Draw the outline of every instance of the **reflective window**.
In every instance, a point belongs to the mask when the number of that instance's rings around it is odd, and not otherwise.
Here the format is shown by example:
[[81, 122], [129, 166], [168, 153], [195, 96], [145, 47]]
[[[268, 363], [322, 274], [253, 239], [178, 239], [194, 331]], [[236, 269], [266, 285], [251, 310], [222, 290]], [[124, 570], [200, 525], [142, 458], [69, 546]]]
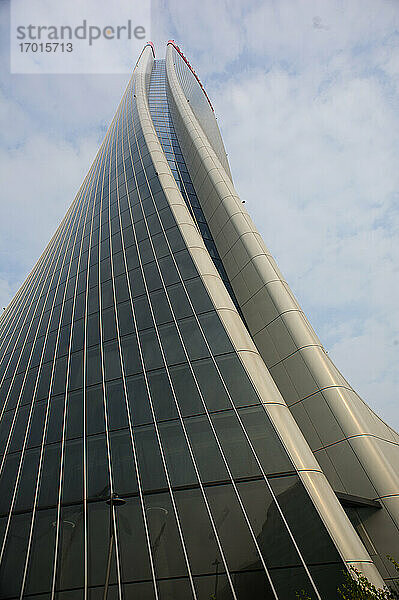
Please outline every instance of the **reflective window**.
[[269, 420], [263, 407], [259, 406], [254, 408], [240, 409], [239, 414], [247, 432], [251, 442], [263, 468], [266, 473], [274, 473], [289, 471], [293, 469], [292, 464], [279, 439]]
[[101, 498], [108, 499], [110, 490], [109, 477], [108, 452], [105, 435], [97, 435], [99, 436], [89, 437], [87, 441], [87, 491], [88, 497], [95, 499]]
[[[187, 571], [180, 538], [173, 508], [168, 493], [145, 496], [145, 508], [150, 538], [151, 549], [157, 578], [180, 577], [186, 575]], [[173, 547], [173, 552], [169, 551]]]
[[12, 516], [5, 552], [5, 556], [0, 571], [0, 587], [3, 597], [18, 597], [20, 592], [23, 575], [24, 565], [24, 560], [26, 555], [30, 524], [31, 522], [31, 512]]
[[56, 521], [56, 513], [55, 509], [37, 511], [33, 531], [29, 565], [26, 587], [26, 593], [31, 594], [51, 591], [51, 581], [53, 570], [54, 553], [56, 529], [55, 525]]
[[43, 460], [41, 473], [39, 494], [38, 501], [39, 506], [45, 507], [55, 505], [57, 504], [58, 496], [61, 454], [61, 447], [59, 443], [46, 446], [44, 450]]
[[[266, 561], [280, 600], [291, 598], [302, 588], [313, 597], [305, 570], [299, 560], [279, 507], [325, 598], [335, 586], [341, 562], [328, 535], [296, 474], [218, 315], [189, 252], [147, 148], [135, 102], [135, 77], [126, 95], [76, 199], [26, 283], [2, 316], [0, 336], [0, 456], [3, 460], [0, 481], [0, 543], [6, 534], [0, 569], [0, 597], [50, 600], [54, 581], [57, 600], [103, 600], [108, 558], [111, 566], [107, 600], [119, 600], [119, 589], [126, 598], [155, 599], [154, 582], [161, 600], [274, 598], [260, 556]], [[179, 191], [201, 234], [206, 248], [232, 300], [238, 305], [187, 168], [167, 103], [165, 61], [156, 61], [150, 78], [149, 104], [154, 126]], [[193, 108], [204, 94], [187, 70], [184, 86], [190, 81]], [[110, 491], [121, 497], [111, 508]], [[176, 70], [188, 68], [176, 56]], [[270, 482], [264, 480], [257, 458]]]
[[[142, 510], [138, 498], [128, 498], [126, 503], [115, 510], [117, 522], [118, 537], [120, 548], [122, 576], [122, 581], [130, 581], [151, 579], [149, 552], [147, 548]], [[146, 517], [147, 519], [149, 514], [147, 511]]]
[[184, 362], [186, 358], [178, 333], [174, 323], [159, 326], [159, 332], [163, 350], [165, 354], [166, 361], [168, 365], [172, 365]]
[[83, 452], [83, 439], [78, 439], [76, 440], [71, 440], [66, 442], [64, 450], [63, 482], [62, 493], [62, 502], [65, 503], [75, 502], [81, 500], [83, 496], [83, 479], [84, 475]]
[[145, 380], [143, 375], [136, 375], [138, 376], [131, 377], [127, 379], [128, 396], [130, 415], [134, 425], [138, 425], [151, 422], [152, 420], [152, 415]]
[[185, 420], [185, 426], [192, 446], [195, 459], [203, 482], [227, 480], [229, 476], [214, 434], [207, 417], [202, 416], [189, 418]]
[[159, 368], [163, 365], [163, 361], [158, 340], [156, 335], [155, 330], [152, 329], [141, 332], [140, 337], [140, 342], [142, 349], [144, 361], [145, 366], [147, 370], [155, 369]]
[[104, 403], [103, 390], [101, 386], [96, 386], [87, 389], [86, 396], [86, 413], [87, 415], [86, 420], [87, 434], [90, 435], [102, 432], [105, 430], [105, 424]]
[[253, 453], [237, 418], [233, 410], [221, 413], [212, 415], [212, 421], [231, 470], [234, 477], [245, 477], [258, 475], [262, 474], [257, 464]]
[[270, 484], [283, 511], [284, 515], [297, 542], [305, 561], [310, 563], [335, 562], [339, 561], [338, 554], [332, 542], [326, 535], [325, 529], [311, 501], [297, 475], [289, 477], [270, 478]]
[[180, 421], [173, 421], [159, 424], [159, 429], [167, 465], [167, 468], [172, 486], [191, 485], [197, 484], [197, 480], [192, 460], [190, 456], [189, 450]]
[[206, 405], [209, 411], [225, 409], [232, 407], [220, 377], [212, 361], [209, 359], [207, 360], [203, 360], [193, 363], [193, 368], [202, 394]]
[[67, 412], [66, 433], [66, 438], [72, 438], [79, 437], [83, 435], [83, 390], [78, 390], [80, 391], [71, 392], [68, 396]]
[[110, 436], [112, 473], [113, 483], [116, 493], [121, 494], [128, 494], [137, 492], [137, 479], [133, 455], [131, 438], [129, 430], [111, 432]]
[[42, 441], [44, 422], [47, 405], [45, 402], [35, 403], [33, 410], [31, 420], [27, 446], [32, 447], [40, 445]]
[[142, 486], [144, 490], [149, 490], [160, 489], [166, 487], [166, 480], [164, 468], [162, 462], [159, 446], [153, 425], [146, 425], [135, 429], [134, 436], [137, 452]]
[[29, 510], [33, 505], [36, 487], [40, 453], [39, 448], [27, 450], [23, 459], [22, 468], [18, 486], [18, 491], [14, 509], [15, 511], [24, 510]]
[[115, 429], [120, 429], [128, 426], [128, 420], [125, 397], [125, 392], [123, 384], [121, 380], [106, 383], [106, 400], [108, 420], [108, 426], [110, 430]]
[[66, 589], [84, 585], [84, 517], [82, 504], [69, 507], [62, 507], [59, 522], [59, 537], [57, 579], [57, 589]]
[[240, 571], [259, 567], [259, 557], [243, 515], [242, 511], [231, 485], [224, 485], [206, 488], [206, 495], [208, 499], [213, 517], [221, 543], [225, 553], [229, 568], [234, 571]]
[[175, 400], [174, 399], [172, 390], [165, 370], [161, 370], [157, 371], [149, 372], [148, 379], [151, 396], [151, 398], [156, 416], [158, 420], [174, 418], [178, 417]]
[[190, 317], [179, 322], [179, 326], [184, 343], [190, 359], [195, 360], [209, 356], [209, 352], [202, 334], [194, 317]]
[[170, 373], [177, 402], [182, 415], [185, 416], [192, 414], [198, 414], [204, 412], [204, 410], [194, 378], [188, 364], [182, 364], [170, 368]]
[[228, 389], [234, 404], [237, 406], [246, 406], [259, 403], [259, 399], [253, 387], [250, 382], [246, 373], [237, 355], [232, 353], [230, 353], [225, 355], [217, 357], [216, 361], [224, 381]]

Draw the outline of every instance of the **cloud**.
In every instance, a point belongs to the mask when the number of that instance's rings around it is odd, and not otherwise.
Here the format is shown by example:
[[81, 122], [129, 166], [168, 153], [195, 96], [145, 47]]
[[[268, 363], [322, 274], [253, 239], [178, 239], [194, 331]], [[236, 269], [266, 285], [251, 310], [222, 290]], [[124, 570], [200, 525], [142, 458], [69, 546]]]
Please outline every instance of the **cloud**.
[[[236, 0], [228, 1], [224, 0], [217, 2], [213, 0], [203, 0], [199, 2], [191, 1], [184, 5], [178, 0], [170, 0], [167, 4], [167, 12], [178, 44], [182, 43], [182, 48], [188, 57], [203, 76], [210, 72], [214, 73], [223, 71], [226, 65], [238, 58], [243, 49], [244, 37], [245, 33], [242, 26], [244, 16], [247, 11], [246, 3]], [[160, 2], [153, 12], [160, 13]], [[158, 33], [156, 27], [154, 33]]]
[[[216, 109], [237, 188], [286, 277], [334, 361], [370, 405], [392, 425], [399, 429], [397, 404], [399, 344], [399, 282], [398, 229], [399, 33], [399, 9], [396, 0], [354, 0], [350, 3], [328, 0], [303, 0], [201, 1], [153, 0], [153, 36], [158, 57], [163, 57], [167, 39], [176, 39], [204, 83]], [[122, 76], [12, 76], [8, 74], [6, 2], [0, 4], [3, 21], [0, 33], [4, 123], [0, 131], [0, 158], [3, 167], [2, 206], [8, 225], [0, 224], [0, 295], [4, 306], [47, 243], [80, 185], [128, 81]]]
[[8, 280], [1, 278], [0, 279], [0, 314], [7, 305], [12, 298], [13, 296], [13, 291]]
[[341, 325], [339, 339], [330, 347], [330, 355], [346, 377], [350, 372], [350, 382], [356, 390], [378, 414], [390, 425], [398, 429], [398, 397], [399, 375], [397, 370], [399, 338], [396, 322], [396, 337], [393, 334], [390, 318], [381, 318], [374, 315], [364, 321], [360, 331], [357, 323], [352, 327], [348, 321]]
[[367, 48], [379, 44], [395, 31], [399, 18], [396, 0], [353, 0], [349, 3], [327, 0], [310, 0], [304, 3], [300, 0], [281, 0], [277, 2], [254, 2], [243, 24], [246, 29], [246, 42], [251, 50], [270, 59], [284, 62], [291, 67], [307, 66], [327, 60], [338, 52], [354, 51], [360, 54]]
[[[218, 114], [236, 185], [252, 216], [309, 318], [334, 361], [370, 405], [393, 426], [399, 427], [397, 405], [399, 345], [399, 311], [396, 300], [399, 293], [399, 263], [398, 244], [399, 224], [398, 125], [397, 48], [393, 42], [395, 22], [391, 3], [380, 3], [388, 8], [377, 15], [373, 32], [369, 22], [358, 18], [359, 6], [340, 22], [341, 29], [337, 34], [336, 10], [326, 14], [308, 2], [304, 13], [296, 19], [295, 2], [273, 4], [265, 3], [250, 15], [252, 37], [247, 39], [254, 56], [252, 66], [229, 75], [221, 81], [212, 79], [211, 97]], [[310, 40], [313, 9], [330, 28], [328, 41]], [[254, 58], [265, 53], [265, 64], [260, 66]], [[267, 22], [267, 36], [259, 34]], [[358, 46], [362, 39], [363, 47], [359, 54]]]
[[98, 144], [97, 137], [83, 139], [73, 144], [64, 141], [56, 140], [45, 134], [36, 133], [28, 138], [26, 142], [13, 149], [0, 148], [0, 178], [3, 188], [8, 192], [2, 194], [2, 211], [6, 218], [0, 219], [0, 305], [5, 306], [9, 300], [11, 291], [15, 292], [44, 249], [72, 201], [80, 185], [97, 150]]

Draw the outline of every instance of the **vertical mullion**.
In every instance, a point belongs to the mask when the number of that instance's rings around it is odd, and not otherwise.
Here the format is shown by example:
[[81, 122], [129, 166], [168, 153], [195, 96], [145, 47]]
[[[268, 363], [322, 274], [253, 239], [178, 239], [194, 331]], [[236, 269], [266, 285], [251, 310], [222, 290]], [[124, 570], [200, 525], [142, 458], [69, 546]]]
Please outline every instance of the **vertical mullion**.
[[[24, 285], [19, 289], [7, 309], [3, 311], [1, 324], [0, 339], [1, 339], [0, 348], [1, 355], [0, 366], [11, 341], [10, 331], [13, 330], [13, 326], [17, 324], [18, 320], [24, 313], [24, 308], [35, 292], [35, 288], [32, 284], [35, 278], [36, 273], [31, 273], [27, 278]], [[36, 267], [40, 275], [44, 269], [45, 262], [44, 258], [37, 262]], [[3, 346], [8, 339], [8, 343], [3, 352]], [[39, 281], [42, 279], [39, 276]]]
[[[19, 329], [18, 337], [14, 342], [14, 348], [11, 353], [1, 379], [0, 384], [5, 380], [8, 367], [15, 352], [20, 349], [20, 352], [17, 365], [14, 371], [13, 378], [1, 411], [0, 420], [5, 411], [9, 392], [17, 371], [17, 367], [21, 358], [23, 349], [25, 347], [27, 338], [32, 327], [32, 322], [38, 307], [34, 302], [38, 302], [46, 285], [50, 278], [51, 273], [50, 266], [54, 263], [54, 258], [57, 248], [55, 247], [53, 253], [49, 253], [48, 258], [48, 263], [44, 262], [41, 266], [42, 270], [39, 273], [39, 280], [36, 285], [31, 287], [26, 296], [25, 302], [22, 308], [16, 315], [16, 323], [11, 334], [11, 326], [8, 332], [8, 343], [1, 358], [0, 363], [1, 364], [13, 338], [14, 332]], [[23, 328], [29, 318], [31, 322], [22, 345], [20, 348], [15, 348], [22, 335]], [[60, 247], [64, 242], [62, 235], [67, 231], [67, 223], [65, 229], [60, 231], [59, 240]], [[33, 315], [30, 314], [31, 308], [34, 307]], [[29, 308], [24, 309], [29, 301]], [[50, 291], [50, 283], [47, 291]], [[42, 283], [42, 287], [38, 286]], [[44, 313], [44, 305], [43, 306]]]
[[[86, 395], [87, 373], [87, 336], [88, 314], [89, 282], [89, 274], [92, 251], [92, 241], [94, 218], [97, 206], [97, 194], [102, 171], [105, 167], [105, 161], [104, 159], [109, 142], [112, 123], [111, 123], [101, 148], [102, 150], [100, 163], [97, 170], [96, 186], [94, 196], [93, 211], [90, 232], [88, 252], [88, 265], [86, 277], [85, 314], [83, 352], [83, 404], [82, 408], [83, 418], [83, 500], [84, 526], [84, 600], [88, 599], [88, 522], [87, 499], [87, 434], [86, 411]], [[101, 227], [101, 220], [99, 224]]]
[[[140, 505], [142, 512], [148, 554], [149, 556], [153, 587], [156, 600], [158, 600], [158, 592], [155, 573], [154, 560], [152, 554], [150, 538], [143, 493], [141, 478], [138, 463], [136, 446], [131, 417], [128, 402], [124, 360], [121, 349], [121, 345], [116, 298], [115, 286], [113, 270], [112, 251], [111, 246], [111, 260], [112, 280], [114, 304], [115, 308], [118, 343], [118, 347], [121, 364], [125, 404], [127, 412], [128, 423], [133, 457], [137, 480]], [[136, 323], [130, 282], [124, 242], [124, 237], [121, 218], [119, 192], [119, 187], [117, 182], [118, 215], [121, 235], [123, 256], [129, 295], [138, 344], [139, 344], [138, 331]], [[123, 130], [124, 116], [123, 114], [121, 119], [122, 127], [122, 133], [121, 137], [123, 169], [125, 184], [128, 196], [126, 169], [124, 154]], [[128, 95], [132, 93], [132, 82], [125, 94], [123, 111], [126, 116], [126, 123], [129, 112], [125, 110], [128, 103]], [[145, 368], [142, 356], [141, 359], [144, 373]], [[126, 127], [126, 132], [128, 131], [128, 127]]]
[[[110, 163], [109, 163], [108, 186], [108, 218], [110, 261], [111, 279], [113, 291], [114, 311], [115, 322], [117, 327], [117, 312], [114, 288], [114, 283], [112, 245], [112, 235], [110, 209], [111, 205], [111, 189], [112, 167], [112, 151], [115, 142], [115, 166], [116, 194], [118, 189], [117, 154], [118, 137], [119, 129], [119, 124], [122, 117], [124, 96], [118, 107], [114, 128], [111, 149], [109, 155]], [[110, 530], [110, 537], [112, 534], [115, 542], [115, 552], [117, 575], [118, 595], [120, 600], [122, 600], [121, 574], [119, 550], [118, 535], [118, 531], [116, 525], [115, 507], [112, 503], [110, 506], [111, 514], [110, 526], [112, 526], [112, 533]], [[114, 493], [111, 452], [109, 437], [109, 432], [108, 403], [106, 397], [106, 385], [104, 380], [104, 407], [105, 421], [107, 436], [107, 447], [109, 456], [111, 488], [110, 493]], [[118, 340], [118, 350], [119, 348], [119, 338]]]
[[[276, 599], [278, 600], [278, 596], [263, 557], [254, 532], [253, 531], [235, 484], [234, 479], [219, 440], [205, 403], [183, 339], [178, 322], [175, 316], [173, 306], [171, 301], [160, 269], [157, 262], [159, 274], [163, 285], [169, 308], [173, 317], [177, 332], [187, 361], [198, 391], [212, 431], [214, 435], [232, 485], [247, 525], [273, 593]], [[184, 434], [197, 474], [204, 497], [205, 502], [211, 518], [212, 526], [214, 524], [210, 509], [194, 458], [190, 442], [176, 397], [171, 377], [168, 372], [168, 376], [177, 410]], [[176, 262], [160, 217], [158, 211], [154, 198], [152, 197], [154, 207], [156, 211], [165, 240], [171, 256], [178, 273], [182, 286], [190, 303], [191, 308], [198, 325], [201, 326], [195, 310], [189, 298], [183, 278], [181, 276], [180, 271]], [[216, 364], [215, 359], [201, 327], [200, 327], [201, 333], [213, 362]], [[226, 564], [226, 570], [234, 595], [235, 594], [229, 571]], [[149, 233], [148, 224], [144, 216], [148, 233]], [[153, 248], [153, 244], [150, 237], [151, 247]], [[220, 371], [218, 376], [222, 377]], [[225, 561], [223, 552], [222, 551], [222, 556]], [[151, 313], [153, 311], [151, 306]]]
[[[140, 357], [143, 364], [143, 372], [149, 400], [151, 413], [153, 418], [155, 432], [159, 446], [160, 452], [172, 505], [181, 542], [186, 564], [191, 588], [194, 598], [197, 599], [197, 597], [185, 542], [173, 492], [161, 439], [152, 400], [151, 392], [148, 381], [148, 377], [145, 369], [145, 365], [142, 353], [141, 344], [135, 317], [134, 318], [138, 345], [140, 353]], [[138, 258], [147, 297], [149, 302], [149, 293], [144, 271], [138, 242], [130, 204], [129, 202], [129, 208], [132, 227], [137, 250]], [[135, 141], [139, 154], [141, 155], [137, 139], [135, 125], [133, 116], [132, 121]], [[128, 130], [128, 139], [130, 158], [133, 165], [133, 159], [131, 150], [130, 133]], [[135, 171], [134, 174], [138, 197], [140, 198]], [[132, 302], [132, 307], [133, 315], [135, 315], [135, 310]], [[154, 327], [158, 337], [157, 329], [154, 320]], [[166, 362], [164, 358], [165, 367], [166, 369]], [[132, 109], [132, 115], [134, 114]]]
[[[100, 215], [99, 243], [98, 280], [99, 304], [99, 323], [100, 345], [101, 369], [101, 379], [102, 393], [104, 412], [107, 459], [110, 492], [110, 500], [114, 492], [113, 484], [111, 460], [108, 420], [107, 404], [106, 400], [105, 367], [103, 341], [102, 304], [101, 275], [101, 253], [102, 231], [102, 219], [103, 203], [105, 182], [106, 166], [103, 172], [101, 191], [100, 208], [99, 216]], [[120, 108], [119, 106], [110, 127], [110, 140], [106, 154], [106, 159], [108, 163], [108, 204], [110, 200], [110, 185], [112, 158], [112, 147], [114, 140], [116, 124]], [[119, 572], [117, 575], [118, 581], [118, 592], [119, 598], [121, 593]], [[110, 511], [112, 508], [112, 524], [114, 520], [114, 507], [110, 503]], [[110, 529], [110, 541], [112, 533]]]
[[[320, 599], [319, 593], [294, 537], [285, 518], [281, 508], [274, 493], [247, 433], [240, 416], [232, 400], [219, 368], [210, 347], [188, 293], [173, 254], [155, 203], [154, 199], [152, 200], [159, 219], [161, 228], [165, 236], [166, 242], [170, 252], [196, 321], [204, 339], [213, 363], [222, 382], [232, 407], [235, 413], [242, 430], [254, 456], [258, 466], [285, 526], [297, 552], [301, 562], [307, 574], [317, 596]], [[256, 547], [269, 582], [276, 597], [278, 596], [276, 592], [257, 540], [251, 525], [234, 480], [228, 467], [228, 472], [238, 501], [250, 532], [252, 538]], [[207, 410], [206, 410], [210, 424], [220, 447], [219, 441]], [[178, 333], [184, 349], [185, 347], [180, 332], [179, 328], [176, 321]], [[173, 315], [173, 309], [167, 293], [168, 302]], [[161, 280], [162, 276], [160, 272]]]
[[[197, 598], [192, 574], [179, 517], [173, 493], [168, 470], [166, 463], [164, 451], [162, 445], [157, 422], [156, 420], [147, 373], [145, 369], [145, 364], [139, 335], [137, 325], [134, 306], [132, 301], [132, 310], [135, 329], [139, 351], [141, 361], [143, 365], [143, 374], [149, 401], [152, 416], [154, 423], [154, 428], [158, 443], [162, 462], [165, 471], [165, 475], [178, 530], [189, 577], [191, 589], [193, 593], [193, 598]], [[143, 279], [147, 297], [149, 296], [148, 289], [140, 254], [139, 247], [137, 240], [136, 230], [134, 224], [131, 206], [129, 201], [129, 211], [138, 257], [141, 272]], [[130, 139], [130, 133], [128, 129], [128, 140], [130, 159], [133, 166], [133, 160]], [[136, 174], [133, 168], [133, 173], [136, 183], [137, 193], [139, 197]], [[132, 110], [132, 123], [134, 129], [134, 114]], [[130, 97], [132, 97], [135, 88], [133, 88]], [[137, 147], [138, 147], [136, 136], [134, 134]], [[129, 280], [127, 276], [128, 285], [130, 285]]]
[[[12, 437], [20, 403], [23, 395], [24, 386], [27, 378], [29, 367], [35, 348], [35, 343], [38, 338], [38, 330], [45, 311], [46, 300], [45, 299], [40, 315], [39, 320], [34, 338], [32, 342], [32, 347], [28, 359], [23, 381], [21, 387], [15, 409], [14, 408], [13, 418], [7, 440], [0, 466], [0, 475], [2, 472], [5, 461], [6, 456]], [[1, 418], [5, 411], [8, 399], [12, 389], [12, 385], [16, 377], [18, 366], [22, 356], [22, 353], [25, 347], [27, 338], [30, 332], [37, 309], [39, 305], [36, 304], [31, 320], [19, 357], [4, 403]], [[43, 281], [43, 285], [40, 291], [44, 289], [48, 281], [49, 283], [46, 295], [46, 299], [48, 298], [54, 276], [55, 269], [49, 268]], [[48, 330], [50, 324], [51, 316], [50, 316], [46, 330], [45, 340], [46, 342]], [[40, 374], [41, 363], [40, 363], [36, 378], [36, 382], [38, 381]], [[51, 267], [57, 255], [54, 253], [49, 266]], [[60, 244], [59, 248], [60, 254], [62, 246], [65, 242], [66, 238], [64, 238]], [[45, 350], [45, 341], [41, 353], [42, 357]], [[31, 411], [32, 413], [33, 402], [33, 398], [32, 396]], [[29, 426], [29, 420], [27, 425], [26, 434]], [[59, 256], [56, 262], [58, 265]]]
[[[211, 352], [212, 359], [217, 370], [236, 416], [246, 439], [251, 449], [264, 480], [271, 495], [292, 542], [297, 552], [301, 562], [309, 579], [318, 599], [320, 600], [320, 595], [307, 565], [304, 559], [292, 532], [280, 506], [278, 500], [266, 475], [244, 425], [240, 416], [239, 412], [233, 402], [230, 394], [225, 383], [219, 368]], [[237, 490], [235, 482], [233, 484], [239, 502], [244, 511], [244, 506]], [[209, 349], [209, 345], [204, 334], [203, 329], [201, 324], [195, 314], [200, 329]], [[276, 432], [281, 444], [284, 445], [277, 431]], [[186, 293], [190, 304], [192, 307], [192, 303], [187, 292]], [[273, 424], [269, 418], [271, 424], [274, 430], [275, 429]], [[268, 412], [264, 409], [266, 413]]]
[[[13, 494], [3, 538], [3, 540], [0, 551], [0, 565], [2, 561], [8, 533], [12, 516], [12, 512], [18, 488], [20, 474], [23, 462], [25, 446], [29, 429], [30, 419], [32, 413], [35, 393], [40, 374], [40, 366], [36, 378], [34, 391], [32, 395], [32, 399], [29, 418], [27, 423], [24, 440], [19, 463], [16, 480], [14, 486]], [[55, 261], [57, 265], [61, 255], [62, 244], [60, 246], [59, 250], [60, 252], [58, 256], [54, 252], [50, 266]], [[34, 348], [34, 344], [37, 338], [37, 331], [34, 339], [30, 356], [28, 362], [28, 366], [26, 372], [27, 373]], [[0, 472], [1, 472], [6, 456], [6, 450], [1, 463]], [[12, 427], [8, 436], [7, 449], [12, 435]], [[19, 404], [19, 402], [14, 410], [14, 424], [15, 420]], [[49, 269], [48, 273], [52, 273], [51, 281], [54, 275], [54, 270]], [[43, 345], [42, 354], [44, 354], [45, 347]], [[66, 242], [66, 238], [63, 241], [64, 244]], [[23, 387], [21, 387], [21, 395], [22, 391]], [[48, 289], [47, 295], [49, 293]]]
[[[193, 452], [191, 442], [187, 433], [185, 425], [176, 396], [173, 383], [167, 363], [161, 339], [160, 338], [150, 295], [148, 293], [148, 300], [150, 309], [162, 355], [169, 384], [171, 388], [174, 401], [180, 422], [194, 468], [201, 493], [221, 557], [234, 600], [236, 600], [236, 595], [230, 572], [219, 536], [217, 530], [204, 489], [203, 485]], [[190, 371], [192, 371], [191, 362], [180, 332], [177, 320], [175, 316], [174, 312], [158, 261], [152, 240], [146, 217], [142, 206], [144, 221], [159, 274], [167, 300], [179, 337]], [[150, 186], [148, 183], [147, 174], [145, 173], [146, 180], [150, 191], [153, 204], [159, 218], [158, 212], [152, 195]], [[170, 255], [173, 256], [170, 246], [168, 245]], [[166, 241], [167, 239], [164, 230], [163, 231]]]
[[92, 219], [94, 214], [95, 202], [95, 197], [92, 195], [96, 171], [98, 172], [98, 167], [89, 181], [88, 190], [86, 193], [86, 210], [84, 218], [79, 248], [79, 253], [76, 272], [76, 277], [74, 289], [70, 331], [69, 333], [68, 354], [66, 370], [66, 377], [64, 403], [61, 445], [60, 471], [58, 495], [56, 525], [56, 532], [53, 567], [53, 573], [51, 595], [51, 600], [54, 599], [56, 588], [58, 549], [60, 533], [60, 525], [61, 505], [63, 486], [63, 475], [65, 456], [65, 445], [66, 419], [68, 403], [70, 373], [71, 361], [71, 349], [74, 325], [74, 321], [78, 283], [78, 276], [82, 253], [84, 235], [90, 206], [92, 209]]
[[[44, 451], [47, 432], [51, 393], [54, 377], [57, 353], [63, 313], [67, 288], [68, 274], [67, 276], [63, 296], [62, 307], [58, 327], [50, 380], [49, 388], [46, 405], [46, 409], [38, 469], [38, 475], [36, 485], [30, 530], [22, 584], [21, 588], [20, 599], [22, 600], [24, 593], [28, 571], [31, 547], [36, 515], [38, 509], [37, 504], [41, 481]], [[77, 207], [73, 217], [73, 223], [70, 230], [63, 258], [58, 280], [59, 285], [69, 246], [71, 251], [69, 262], [68, 271], [69, 274], [73, 258], [73, 251], [79, 231], [79, 224], [83, 211], [85, 196], [83, 192], [81, 200], [81, 205]], [[85, 190], [90, 178], [85, 178]], [[52, 306], [54, 306], [56, 295], [55, 293]], [[76, 224], [76, 229], [73, 236], [73, 228]], [[93, 164], [90, 171], [94, 170], [95, 164]], [[43, 346], [43, 354], [45, 347]], [[35, 392], [37, 387], [37, 381], [36, 385]], [[71, 246], [72, 237], [73, 241]]]

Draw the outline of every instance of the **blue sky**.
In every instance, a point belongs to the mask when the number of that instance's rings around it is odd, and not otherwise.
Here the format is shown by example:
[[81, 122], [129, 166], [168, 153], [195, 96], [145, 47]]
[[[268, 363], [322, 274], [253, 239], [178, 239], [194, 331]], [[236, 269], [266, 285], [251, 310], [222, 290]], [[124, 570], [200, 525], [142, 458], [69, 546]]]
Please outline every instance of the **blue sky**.
[[[238, 1], [154, 0], [152, 37], [159, 57], [164, 55], [166, 40], [175, 38], [199, 74], [213, 102], [227, 150], [236, 187], [308, 317], [338, 367], [367, 402], [392, 425], [399, 429], [399, 302], [399, 3], [395, 0], [354, 0], [350, 2], [323, 0]], [[0, 306], [6, 306], [38, 258], [64, 214], [89, 167], [128, 80], [128, 75], [9, 75], [9, 0], [0, 0], [0, 119], [0, 197], [2, 216], [0, 223]], [[131, 56], [132, 69], [137, 57]]]

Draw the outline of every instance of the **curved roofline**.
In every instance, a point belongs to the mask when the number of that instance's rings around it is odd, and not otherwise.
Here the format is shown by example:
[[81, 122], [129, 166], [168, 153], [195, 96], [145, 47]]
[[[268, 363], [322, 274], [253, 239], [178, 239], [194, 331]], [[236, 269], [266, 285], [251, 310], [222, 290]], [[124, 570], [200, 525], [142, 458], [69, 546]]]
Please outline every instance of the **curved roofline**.
[[150, 46], [152, 50], [154, 58], [155, 58], [155, 49], [154, 45], [152, 41], [149, 41], [145, 44], [144, 49], [146, 46]]
[[186, 57], [185, 56], [182, 51], [179, 47], [174, 40], [169, 40], [166, 45], [172, 45], [176, 50], [182, 58], [187, 65], [190, 70], [193, 74], [196, 79], [206, 98], [213, 112], [215, 112], [211, 102], [206, 92], [204, 87], [201, 82], [198, 76]]
[[151, 49], [155, 60], [155, 53], [154, 44], [150, 41], [148, 41], [144, 46], [136, 62], [135, 69], [139, 63], [142, 56], [147, 46], [151, 47]]

